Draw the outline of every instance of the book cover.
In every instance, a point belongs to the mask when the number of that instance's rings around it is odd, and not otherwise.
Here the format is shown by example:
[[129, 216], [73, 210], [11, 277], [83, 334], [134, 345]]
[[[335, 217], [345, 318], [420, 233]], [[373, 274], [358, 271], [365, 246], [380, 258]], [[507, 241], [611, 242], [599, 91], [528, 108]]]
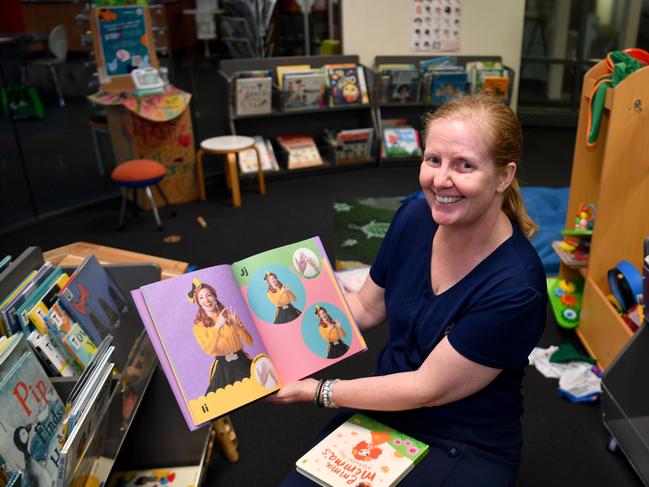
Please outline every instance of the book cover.
[[101, 343], [102, 339], [112, 330], [120, 326], [121, 318], [127, 311], [127, 303], [126, 299], [106, 270], [101, 266], [94, 255], [89, 255], [71, 276], [66, 286], [59, 292], [58, 297], [61, 303], [75, 322], [79, 323], [95, 344]]
[[72, 358], [69, 357], [64, 348], [55, 341], [49, 333], [41, 334], [38, 330], [34, 330], [26, 337], [36, 352], [51, 371], [53, 376], [72, 377], [80, 375], [81, 369]]
[[410, 69], [391, 69], [388, 71], [389, 75], [389, 84], [388, 89], [389, 101], [402, 103], [407, 102], [412, 102], [418, 100], [419, 76], [419, 72], [414, 68]]
[[428, 445], [416, 440], [362, 414], [357, 413], [331, 433], [296, 462], [297, 471], [319, 484], [327, 487], [350, 486], [394, 486], [414, 468], [428, 452]]
[[55, 268], [48, 276], [18, 308], [16, 309], [15, 316], [19, 326], [25, 336], [28, 336], [35, 328], [29, 317], [29, 313], [38, 302], [41, 299], [56, 286], [57, 281], [64, 274], [60, 268]]
[[277, 141], [287, 154], [287, 165], [288, 169], [297, 169], [315, 166], [322, 165], [323, 161], [313, 138], [303, 134], [296, 134], [294, 135], [285, 135], [277, 137]]
[[311, 65], [281, 65], [276, 67], [277, 82], [280, 90], [283, 89], [283, 84], [284, 74], [288, 72], [294, 72], [307, 71], [311, 70]]
[[483, 94], [487, 95], [504, 102], [507, 102], [509, 98], [509, 78], [505, 76], [484, 76], [482, 79], [482, 84], [481, 89]]
[[344, 65], [340, 66], [330, 65], [325, 67], [326, 71], [327, 81], [329, 89], [329, 106], [337, 106], [362, 103], [362, 94], [358, 78], [357, 65], [352, 65], [348, 67]]
[[466, 73], [450, 73], [438, 72], [433, 75], [431, 89], [432, 94], [431, 99], [432, 103], [439, 104], [451, 99], [461, 97], [466, 93], [467, 85], [467, 77]]
[[200, 470], [200, 465], [194, 466], [171, 467], [143, 470], [115, 472], [111, 474], [107, 484], [108, 487], [157, 487], [161, 486], [176, 487], [196, 487]]
[[257, 157], [258, 152], [261, 159], [261, 165], [262, 171], [266, 172], [277, 171], [279, 168], [270, 141], [266, 140], [261, 136], [255, 136], [254, 139], [257, 150], [251, 148], [239, 152], [238, 159], [239, 168], [242, 174], [257, 173], [258, 170]]
[[272, 77], [261, 78], [257, 77], [241, 78], [235, 80], [235, 109], [237, 116], [270, 113], [272, 109], [271, 103], [272, 83]]
[[374, 132], [372, 128], [359, 129], [343, 130], [336, 133], [334, 142], [335, 146], [335, 157], [336, 163], [347, 163], [367, 161], [371, 158], [372, 141]]
[[[26, 487], [51, 487], [56, 482], [60, 452], [61, 421], [64, 414], [64, 405], [32, 351], [25, 351], [7, 375], [0, 383], [0, 450], [0, 455], [6, 463], [7, 471], [11, 475], [22, 470], [21, 486]], [[6, 366], [3, 361], [0, 368]], [[15, 351], [20, 352], [18, 346]]]
[[22, 331], [20, 324], [16, 316], [17, 310], [47, 278], [54, 269], [50, 262], [45, 262], [29, 282], [16, 293], [15, 293], [11, 299], [7, 299], [0, 307], [0, 315], [9, 332], [8, 334], [11, 335]]
[[[210, 267], [145, 286], [132, 292], [134, 301], [189, 428], [193, 430], [210, 420], [276, 391], [281, 385], [307, 376], [366, 348], [336, 281], [319, 239], [313, 238], [262, 253], [233, 264]], [[330, 341], [324, 340], [321, 328], [336, 333], [328, 333]]]
[[322, 102], [323, 86], [323, 77], [319, 70], [312, 70], [307, 72], [291, 72], [285, 73], [282, 85], [283, 101], [283, 109], [286, 111], [305, 109], [315, 109], [320, 108]]
[[383, 130], [383, 139], [385, 151], [387, 157], [409, 157], [420, 156], [422, 152], [420, 146], [418, 133], [413, 127], [407, 126], [401, 127], [385, 127]]
[[88, 365], [97, 348], [85, 331], [79, 324], [73, 321], [69, 314], [57, 300], [52, 306], [45, 318], [49, 332], [59, 343], [63, 345], [68, 352], [82, 369]]

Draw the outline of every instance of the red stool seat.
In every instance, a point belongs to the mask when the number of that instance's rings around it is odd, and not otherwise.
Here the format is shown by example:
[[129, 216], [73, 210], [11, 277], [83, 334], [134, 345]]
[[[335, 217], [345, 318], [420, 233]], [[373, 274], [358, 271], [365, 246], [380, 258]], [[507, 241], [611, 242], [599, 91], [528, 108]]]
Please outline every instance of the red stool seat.
[[154, 217], [159, 230], [163, 228], [158, 212], [157, 206], [151, 190], [151, 186], [155, 186], [171, 211], [172, 216], [175, 216], [175, 212], [171, 206], [162, 189], [158, 183], [165, 177], [166, 169], [163, 165], [156, 161], [145, 159], [135, 159], [117, 165], [111, 174], [111, 179], [121, 187], [123, 197], [121, 207], [119, 225], [118, 229], [123, 230], [124, 226], [124, 220], [129, 188], [130, 188], [133, 194], [132, 199], [137, 210], [137, 190], [143, 188], [146, 195], [151, 205]]
[[152, 185], [158, 182], [164, 178], [166, 170], [163, 165], [156, 161], [145, 159], [138, 159], [125, 162], [116, 166], [111, 175], [111, 179], [120, 186], [135, 187], [144, 187]]

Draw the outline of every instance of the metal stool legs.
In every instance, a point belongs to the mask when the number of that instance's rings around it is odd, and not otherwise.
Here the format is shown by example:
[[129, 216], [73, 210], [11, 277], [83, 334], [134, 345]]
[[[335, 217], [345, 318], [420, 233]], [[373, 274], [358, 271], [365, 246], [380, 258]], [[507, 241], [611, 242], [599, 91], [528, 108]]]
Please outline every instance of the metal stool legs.
[[128, 197], [128, 191], [126, 187], [122, 187], [121, 189], [122, 193], [122, 199], [120, 213], [118, 228], [120, 231], [124, 230], [124, 223], [126, 208]]
[[165, 203], [170, 210], [172, 217], [175, 217], [176, 215], [175, 209], [169, 201], [158, 182], [155, 185]]
[[159, 231], [164, 230], [159, 216], [158, 209], [152, 194], [150, 186], [145, 186], [145, 192], [148, 199], [151, 205], [154, 217]]

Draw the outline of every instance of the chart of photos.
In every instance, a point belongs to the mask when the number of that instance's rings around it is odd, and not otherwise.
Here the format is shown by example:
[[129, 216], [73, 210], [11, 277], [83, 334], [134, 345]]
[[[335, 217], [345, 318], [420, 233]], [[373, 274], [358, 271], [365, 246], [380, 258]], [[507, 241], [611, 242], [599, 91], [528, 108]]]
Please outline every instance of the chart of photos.
[[411, 50], [415, 52], [428, 51], [443, 51], [447, 52], [460, 50], [461, 1], [462, 0], [413, 0], [412, 4], [413, 8], [412, 23]]

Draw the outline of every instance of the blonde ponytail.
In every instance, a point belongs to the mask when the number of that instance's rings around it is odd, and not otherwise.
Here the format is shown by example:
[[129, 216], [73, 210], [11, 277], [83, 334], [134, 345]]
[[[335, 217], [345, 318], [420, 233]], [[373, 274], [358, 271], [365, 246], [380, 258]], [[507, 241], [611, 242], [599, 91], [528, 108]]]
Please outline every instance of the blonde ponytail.
[[536, 233], [538, 229], [538, 225], [531, 219], [526, 210], [522, 197], [519, 184], [516, 178], [514, 178], [511, 184], [505, 191], [502, 209], [509, 218], [517, 222], [523, 234], [528, 238], [532, 238]]

